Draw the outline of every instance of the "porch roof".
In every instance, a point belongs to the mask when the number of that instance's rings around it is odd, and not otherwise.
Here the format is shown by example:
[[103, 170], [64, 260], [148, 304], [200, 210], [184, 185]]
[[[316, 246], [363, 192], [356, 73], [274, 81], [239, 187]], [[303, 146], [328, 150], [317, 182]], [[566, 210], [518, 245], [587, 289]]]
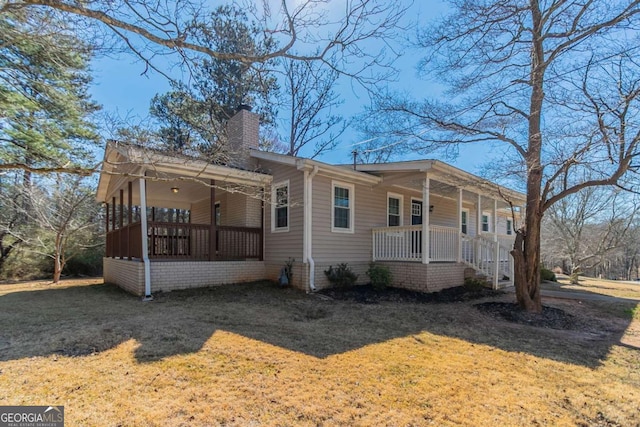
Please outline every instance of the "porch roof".
[[526, 203], [526, 195], [522, 193], [503, 186], [472, 174], [438, 160], [415, 160], [408, 161], [373, 164], [356, 164], [356, 170], [376, 175], [382, 178], [382, 184], [392, 186], [403, 186], [417, 190], [421, 190], [422, 180], [427, 172], [431, 179], [436, 180], [444, 193], [448, 189], [460, 188], [466, 192], [470, 192], [499, 200], [509, 201], [515, 205], [520, 205]]
[[369, 184], [378, 184], [382, 182], [382, 178], [368, 173], [343, 167], [339, 165], [333, 165], [315, 160], [259, 150], [251, 149], [250, 152], [251, 156], [255, 158], [274, 162], [294, 167], [300, 170], [311, 170], [318, 167], [318, 173], [329, 176], [340, 178], [354, 183]]
[[177, 155], [170, 155], [154, 150], [130, 144], [112, 141], [108, 141], [106, 148], [96, 196], [97, 201], [106, 201], [113, 196], [131, 180], [143, 177], [156, 184], [168, 188], [180, 182], [180, 187], [188, 188], [194, 186], [202, 188], [212, 179], [218, 181], [241, 186], [253, 186], [260, 187], [271, 184], [272, 175], [255, 172], [227, 166], [212, 164], [200, 159]]

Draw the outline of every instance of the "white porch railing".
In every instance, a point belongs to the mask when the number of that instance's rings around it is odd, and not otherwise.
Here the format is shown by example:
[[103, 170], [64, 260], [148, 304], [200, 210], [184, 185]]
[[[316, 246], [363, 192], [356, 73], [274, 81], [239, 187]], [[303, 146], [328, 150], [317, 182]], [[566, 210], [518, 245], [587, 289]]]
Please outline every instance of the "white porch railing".
[[[374, 228], [372, 233], [373, 237], [373, 261], [411, 261], [420, 262], [422, 258], [422, 225], [413, 225], [415, 226], [389, 227]], [[429, 228], [429, 261], [456, 261], [458, 257], [458, 246], [459, 234], [457, 228], [432, 225]]]
[[473, 236], [474, 237], [461, 234], [462, 254], [462, 261], [471, 266], [489, 278], [493, 278], [494, 284], [506, 277], [512, 281], [514, 277], [513, 273], [514, 271], [513, 258], [510, 253], [513, 243], [506, 247], [499, 239], [496, 243], [489, 235]]
[[[512, 249], [515, 241], [515, 234], [510, 235], [504, 234], [497, 234], [497, 238], [500, 245], [510, 249]], [[493, 233], [482, 232], [481, 235], [485, 239], [493, 241]]]
[[[432, 225], [429, 228], [429, 261], [437, 262], [448, 261], [458, 261], [460, 256], [460, 260], [483, 274], [496, 285], [500, 281], [506, 277], [513, 281], [513, 259], [510, 253], [515, 237], [510, 235], [498, 235], [496, 243], [493, 234], [485, 234], [478, 236], [470, 236], [459, 233], [457, 228]], [[381, 227], [372, 229], [373, 245], [373, 261], [399, 261], [422, 262], [422, 225], [398, 227]]]

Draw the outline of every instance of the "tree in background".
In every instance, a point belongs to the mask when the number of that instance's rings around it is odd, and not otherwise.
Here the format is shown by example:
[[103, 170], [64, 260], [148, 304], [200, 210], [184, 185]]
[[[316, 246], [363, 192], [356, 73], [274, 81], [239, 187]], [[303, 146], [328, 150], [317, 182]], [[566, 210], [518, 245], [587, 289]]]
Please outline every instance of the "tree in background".
[[87, 92], [91, 79], [87, 67], [91, 52], [89, 47], [75, 37], [55, 15], [49, 12], [17, 9], [0, 14], [0, 32], [2, 39], [0, 50], [0, 170], [24, 169], [25, 183], [28, 187], [31, 172], [73, 171], [85, 173], [87, 168], [94, 167], [86, 160], [91, 157], [91, 148], [96, 146], [98, 138], [91, 116], [99, 107], [89, 99]]
[[100, 229], [102, 223], [100, 206], [94, 201], [95, 189], [84, 177], [57, 174], [53, 185], [37, 188], [32, 195], [33, 207], [29, 214], [37, 225], [40, 231], [39, 235], [28, 242], [30, 249], [52, 259], [53, 263], [53, 283], [58, 283], [62, 273], [69, 260], [79, 255], [84, 251], [96, 246], [102, 245], [103, 241]]
[[205, 154], [218, 161], [223, 154], [222, 148], [225, 142], [225, 125], [228, 119], [234, 115], [237, 107], [243, 104], [251, 105], [261, 116], [263, 123], [272, 124], [274, 115], [272, 99], [277, 88], [275, 78], [265, 71], [270, 62], [254, 64], [235, 59], [234, 55], [243, 56], [258, 55], [271, 49], [273, 38], [260, 38], [261, 31], [258, 25], [250, 21], [246, 13], [233, 6], [220, 6], [212, 12], [207, 22], [198, 25], [198, 42], [216, 51], [230, 54], [229, 58], [204, 58], [193, 62], [188, 83], [173, 83], [174, 91], [153, 97], [150, 112], [160, 123], [159, 135], [164, 143], [162, 148], [194, 154]]
[[0, 14], [0, 93], [0, 169], [2, 173], [0, 188], [2, 195], [0, 203], [0, 273], [8, 260], [19, 249], [27, 250], [35, 237], [42, 231], [32, 214], [36, 205], [32, 197], [40, 180], [34, 179], [33, 172], [48, 173], [58, 171], [70, 171], [86, 175], [94, 168], [93, 153], [99, 139], [92, 118], [99, 107], [89, 99], [87, 92], [91, 79], [87, 67], [92, 50], [75, 36], [55, 12], [17, 9]]
[[321, 154], [334, 148], [338, 142], [338, 138], [344, 133], [347, 124], [342, 115], [337, 115], [336, 111], [343, 102], [335, 90], [340, 73], [333, 68], [327, 67], [321, 63], [303, 62], [286, 59], [282, 61], [284, 75], [282, 87], [283, 93], [283, 105], [286, 110], [284, 122], [286, 123], [285, 129], [289, 130], [287, 137], [289, 142], [288, 155], [297, 156], [302, 149], [311, 149], [306, 157], [314, 158]]
[[16, 212], [24, 219], [21, 223], [29, 225], [4, 229], [0, 230], [16, 241], [22, 242], [21, 249], [33, 254], [51, 259], [54, 283], [58, 283], [65, 267], [70, 260], [81, 255], [86, 251], [103, 244], [101, 212], [100, 206], [94, 201], [95, 187], [91, 179], [79, 175], [61, 174], [54, 174], [45, 178], [39, 179], [28, 188], [22, 188], [21, 193], [28, 192], [31, 203], [28, 209], [24, 209], [23, 204], [18, 200], [5, 200], [3, 207], [12, 212]]
[[618, 257], [621, 249], [627, 243], [627, 237], [637, 219], [638, 206], [627, 192], [611, 192], [608, 188], [590, 187], [579, 192], [566, 197], [556, 203], [548, 210], [544, 221], [542, 246], [545, 257], [554, 260], [560, 260], [565, 270], [569, 273], [572, 284], [578, 284], [578, 275], [586, 271], [593, 272], [596, 268]]
[[640, 66], [636, 60], [640, 2], [627, 0], [611, 2], [566, 0], [544, 2], [452, 0], [450, 12], [435, 25], [420, 32], [416, 45], [426, 54], [420, 65], [425, 74], [441, 79], [449, 87], [448, 102], [413, 100], [404, 95], [380, 100], [379, 114], [400, 116], [411, 122], [416, 135], [409, 145], [415, 150], [469, 143], [501, 144], [512, 163], [519, 165], [512, 178], [521, 179], [526, 193], [526, 216], [523, 227], [517, 230], [514, 248], [516, 297], [521, 307], [527, 311], [540, 312], [542, 308], [540, 293], [541, 226], [544, 213], [559, 201], [584, 189], [598, 186], [631, 187], [637, 176], [640, 136]]

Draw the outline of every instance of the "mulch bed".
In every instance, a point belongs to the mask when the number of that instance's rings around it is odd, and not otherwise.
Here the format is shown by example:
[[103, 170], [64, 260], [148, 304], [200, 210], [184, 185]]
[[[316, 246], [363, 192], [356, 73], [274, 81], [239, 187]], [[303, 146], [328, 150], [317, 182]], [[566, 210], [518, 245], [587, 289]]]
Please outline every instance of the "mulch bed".
[[349, 301], [365, 304], [375, 304], [381, 302], [436, 303], [448, 303], [466, 301], [492, 296], [500, 295], [504, 292], [484, 288], [477, 290], [470, 290], [462, 286], [454, 287], [431, 293], [427, 293], [391, 287], [381, 290], [376, 290], [370, 285], [361, 285], [345, 288], [337, 288], [323, 289], [317, 293], [324, 295], [336, 300]]
[[[345, 288], [335, 288], [323, 289], [317, 293], [335, 300], [348, 301], [364, 304], [376, 304], [382, 302], [429, 303], [449, 303], [471, 301], [482, 298], [503, 295], [504, 291], [497, 291], [485, 288], [473, 290], [461, 286], [449, 288], [438, 292], [427, 293], [398, 288], [389, 287], [383, 290], [376, 290], [370, 285], [361, 285]], [[575, 317], [558, 308], [544, 306], [542, 313], [529, 313], [524, 311], [516, 304], [508, 302], [484, 302], [473, 305], [480, 311], [493, 317], [520, 324], [538, 327], [564, 330], [577, 328], [579, 323]]]
[[531, 313], [523, 311], [517, 304], [504, 302], [486, 302], [473, 305], [479, 310], [493, 317], [502, 319], [511, 322], [545, 328], [556, 329], [574, 329], [577, 325], [577, 321], [575, 317], [558, 308], [544, 306], [541, 313]]

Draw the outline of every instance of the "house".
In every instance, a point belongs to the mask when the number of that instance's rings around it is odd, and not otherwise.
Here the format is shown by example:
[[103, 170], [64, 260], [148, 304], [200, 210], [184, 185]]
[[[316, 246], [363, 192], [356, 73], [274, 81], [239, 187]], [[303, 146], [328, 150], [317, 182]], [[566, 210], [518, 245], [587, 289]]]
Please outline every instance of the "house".
[[133, 145], [111, 142], [107, 146], [96, 198], [106, 206], [106, 251], [104, 262], [104, 281], [116, 284], [136, 295], [148, 295], [152, 292], [265, 279], [277, 280], [286, 262], [292, 262], [292, 285], [310, 291], [330, 286], [323, 272], [330, 266], [345, 262], [358, 274], [360, 284], [368, 281], [365, 272], [372, 261], [391, 268], [395, 286], [425, 291], [433, 291], [462, 284], [466, 275], [480, 274], [496, 286], [513, 278], [512, 258], [509, 253], [514, 237], [514, 222], [519, 225], [525, 201], [524, 194], [497, 185], [437, 160], [408, 161], [378, 164], [337, 165], [258, 150], [258, 116], [241, 107], [228, 124], [229, 145], [233, 151], [227, 164], [211, 164], [202, 160], [144, 149]]

